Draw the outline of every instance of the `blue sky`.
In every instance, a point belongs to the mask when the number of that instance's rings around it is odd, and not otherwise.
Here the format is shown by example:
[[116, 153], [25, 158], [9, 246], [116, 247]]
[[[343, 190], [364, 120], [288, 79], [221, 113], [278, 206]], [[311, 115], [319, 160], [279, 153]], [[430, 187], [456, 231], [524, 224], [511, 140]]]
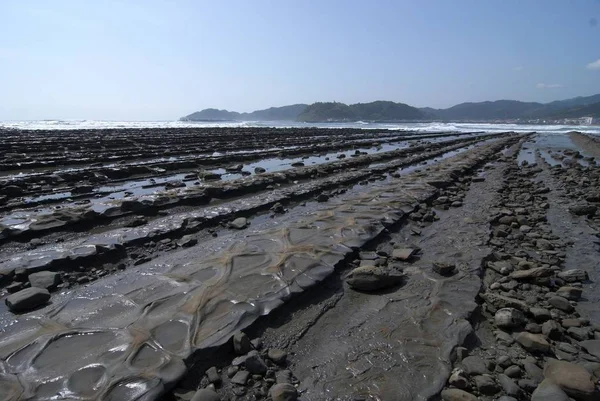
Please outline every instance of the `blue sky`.
[[447, 107], [460, 102], [505, 99], [543, 102], [600, 93], [600, 0], [542, 0], [336, 1], [332, 0], [114, 1], [20, 1], [0, 0], [0, 120], [50, 119], [170, 120], [206, 107], [245, 111], [287, 104], [334, 100], [349, 103], [391, 99], [417, 106]]

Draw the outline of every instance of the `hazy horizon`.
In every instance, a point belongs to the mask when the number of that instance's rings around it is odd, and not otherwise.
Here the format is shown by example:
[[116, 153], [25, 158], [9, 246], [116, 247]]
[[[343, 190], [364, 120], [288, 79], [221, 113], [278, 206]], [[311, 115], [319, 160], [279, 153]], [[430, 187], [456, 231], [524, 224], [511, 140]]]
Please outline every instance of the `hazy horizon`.
[[340, 1], [322, 2], [231, 1], [222, 3], [185, 1], [109, 1], [97, 2], [56, 1], [51, 4], [40, 1], [0, 3], [3, 22], [0, 31], [0, 73], [3, 78], [0, 120], [76, 119], [170, 121], [206, 107], [244, 112], [292, 104], [331, 101], [350, 103], [390, 100], [418, 107], [446, 108], [460, 103], [503, 99], [545, 102], [600, 93], [600, 0], [577, 1], [484, 2], [461, 0], [455, 2], [415, 3]]

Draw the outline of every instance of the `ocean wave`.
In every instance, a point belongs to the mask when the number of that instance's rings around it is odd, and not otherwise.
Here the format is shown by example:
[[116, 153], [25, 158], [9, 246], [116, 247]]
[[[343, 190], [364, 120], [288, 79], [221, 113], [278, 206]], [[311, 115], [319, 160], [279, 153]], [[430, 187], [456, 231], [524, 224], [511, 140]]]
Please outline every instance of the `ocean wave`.
[[372, 123], [361, 121], [349, 123], [308, 123], [285, 121], [226, 121], [221, 122], [163, 121], [112, 121], [90, 120], [38, 120], [36, 121], [0, 121], [0, 128], [9, 129], [42, 130], [106, 129], [125, 128], [178, 128], [201, 127], [221, 127], [225, 128], [250, 127], [299, 128], [309, 127], [332, 128], [385, 129], [405, 131], [432, 132], [446, 131], [465, 132], [483, 131], [490, 132], [501, 132], [505, 131], [526, 132], [563, 133], [574, 131], [600, 135], [600, 126], [562, 125], [531, 125], [484, 123], [449, 123], [441, 122], [419, 123]]

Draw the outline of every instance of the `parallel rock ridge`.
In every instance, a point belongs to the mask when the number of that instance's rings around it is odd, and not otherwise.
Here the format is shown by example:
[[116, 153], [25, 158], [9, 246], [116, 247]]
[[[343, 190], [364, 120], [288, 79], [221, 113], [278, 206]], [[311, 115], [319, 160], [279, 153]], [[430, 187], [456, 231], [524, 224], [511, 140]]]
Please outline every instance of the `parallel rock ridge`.
[[[102, 279], [87, 288], [80, 289], [68, 300], [4, 324], [0, 341], [0, 397], [1, 401], [64, 399], [93, 400], [155, 400], [186, 372], [185, 361], [197, 351], [222, 344], [230, 339], [233, 334], [280, 305], [292, 296], [321, 281], [334, 271], [336, 264], [382, 232], [386, 225], [396, 222], [415, 205], [432, 197], [437, 191], [436, 187], [454, 181], [455, 173], [471, 168], [497, 153], [515, 138], [509, 138], [490, 143], [447, 160], [430, 169], [376, 184], [371, 191], [349, 199], [335, 200], [311, 217], [280, 229], [247, 235], [245, 239], [210, 257], [171, 267], [157, 267], [129, 280]], [[105, 292], [108, 287], [114, 295], [94, 297], [95, 293]]]

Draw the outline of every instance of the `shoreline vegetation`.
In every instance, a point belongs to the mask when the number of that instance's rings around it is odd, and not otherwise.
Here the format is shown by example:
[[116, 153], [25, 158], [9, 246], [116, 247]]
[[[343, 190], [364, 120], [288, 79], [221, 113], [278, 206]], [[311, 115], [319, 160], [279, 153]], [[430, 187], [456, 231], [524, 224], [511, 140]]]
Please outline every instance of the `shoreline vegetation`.
[[195, 112], [180, 119], [182, 121], [290, 121], [315, 123], [328, 122], [396, 122], [400, 121], [423, 122], [437, 121], [470, 122], [491, 122], [532, 123], [541, 124], [580, 120], [575, 122], [591, 125], [600, 121], [600, 94], [590, 96], [580, 97], [547, 103], [526, 102], [507, 100], [462, 103], [446, 109], [418, 108], [406, 104], [389, 101], [376, 101], [368, 103], [347, 104], [338, 102], [319, 102], [311, 104], [297, 104], [254, 111], [250, 113], [246, 113], [210, 108]]

